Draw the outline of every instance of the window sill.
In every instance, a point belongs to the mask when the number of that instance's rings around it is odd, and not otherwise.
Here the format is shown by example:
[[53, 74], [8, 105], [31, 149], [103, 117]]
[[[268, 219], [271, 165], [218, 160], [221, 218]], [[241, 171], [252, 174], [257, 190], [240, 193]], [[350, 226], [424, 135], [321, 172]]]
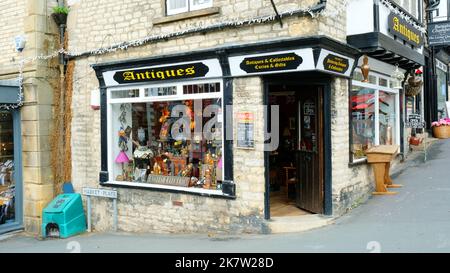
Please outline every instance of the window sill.
[[354, 160], [348, 164], [351, 167], [360, 165], [367, 164], [367, 158], [359, 158], [361, 159]]
[[194, 11], [186, 12], [178, 14], [166, 16], [161, 18], [154, 19], [153, 21], [153, 25], [158, 25], [188, 19], [199, 17], [214, 15], [219, 13], [219, 8], [217, 7], [210, 7], [212, 8], [208, 8]]
[[219, 190], [210, 190], [199, 188], [185, 188], [167, 185], [154, 184], [146, 183], [130, 182], [118, 181], [113, 181], [107, 182], [101, 184], [102, 186], [117, 187], [130, 188], [151, 190], [168, 192], [181, 193], [204, 196], [208, 197], [228, 199], [236, 199], [236, 196], [228, 195]]

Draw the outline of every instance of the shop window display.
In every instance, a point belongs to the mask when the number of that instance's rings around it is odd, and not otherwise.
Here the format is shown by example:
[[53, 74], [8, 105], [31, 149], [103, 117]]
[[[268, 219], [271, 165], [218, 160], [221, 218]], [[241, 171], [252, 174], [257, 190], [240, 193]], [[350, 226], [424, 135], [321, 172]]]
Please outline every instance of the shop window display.
[[13, 120], [11, 112], [0, 112], [0, 225], [15, 221], [15, 192], [14, 169], [14, 157]]
[[377, 79], [372, 82], [379, 84], [374, 84], [371, 82], [359, 82], [360, 76], [354, 76], [352, 83], [352, 90], [350, 96], [351, 118], [351, 158], [352, 162], [364, 161], [366, 157], [365, 151], [375, 145], [390, 145], [399, 144], [399, 97], [397, 89], [390, 88], [392, 82], [385, 76], [372, 72], [371, 78]]
[[199, 188], [211, 190], [220, 190], [223, 177], [222, 148], [222, 130], [221, 113], [222, 101], [220, 97], [208, 98], [195, 98], [196, 95], [191, 95], [186, 100], [184, 94], [199, 94], [204, 97], [206, 93], [213, 93], [220, 92], [220, 84], [209, 84], [187, 85], [178, 87], [158, 87], [142, 88], [145, 96], [152, 97], [173, 96], [172, 100], [150, 101], [146, 102], [116, 103], [111, 103], [111, 123], [112, 137], [110, 147], [111, 157], [113, 164], [113, 180], [118, 182], [122, 181], [139, 184], [144, 183], [189, 188]]
[[353, 139], [352, 152], [355, 159], [364, 158], [366, 150], [374, 145], [375, 108], [375, 90], [361, 87], [353, 87], [351, 94], [352, 116], [351, 118], [352, 122], [352, 133]]

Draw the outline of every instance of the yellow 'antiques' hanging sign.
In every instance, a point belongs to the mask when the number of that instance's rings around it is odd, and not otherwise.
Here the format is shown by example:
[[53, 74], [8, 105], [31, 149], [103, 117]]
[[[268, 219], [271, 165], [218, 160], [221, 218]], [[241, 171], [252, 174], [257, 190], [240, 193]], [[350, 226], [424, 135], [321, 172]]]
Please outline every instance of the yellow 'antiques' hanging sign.
[[423, 38], [422, 34], [409, 23], [398, 15], [391, 13], [388, 17], [388, 31], [393, 35], [403, 40], [407, 43], [415, 47], [419, 47], [423, 45]]

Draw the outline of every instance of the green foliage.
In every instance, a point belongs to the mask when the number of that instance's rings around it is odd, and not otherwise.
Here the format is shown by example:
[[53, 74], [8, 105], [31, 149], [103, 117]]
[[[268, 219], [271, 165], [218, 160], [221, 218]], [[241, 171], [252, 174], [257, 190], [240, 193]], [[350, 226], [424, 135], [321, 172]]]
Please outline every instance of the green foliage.
[[69, 8], [68, 7], [64, 7], [57, 6], [53, 7], [53, 13], [58, 14], [66, 14], [66, 16], [69, 12]]

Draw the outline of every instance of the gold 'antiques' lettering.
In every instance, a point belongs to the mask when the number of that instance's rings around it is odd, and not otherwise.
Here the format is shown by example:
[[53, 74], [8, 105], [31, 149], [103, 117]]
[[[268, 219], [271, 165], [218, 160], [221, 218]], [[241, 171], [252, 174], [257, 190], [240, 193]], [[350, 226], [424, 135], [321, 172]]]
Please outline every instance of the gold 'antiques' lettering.
[[399, 18], [397, 16], [393, 16], [392, 18], [392, 22], [393, 26], [392, 27], [393, 31], [400, 34], [404, 37], [418, 45], [420, 44], [420, 35], [418, 35], [415, 31], [411, 30], [409, 26], [401, 22]]
[[173, 69], [161, 70], [162, 69], [156, 70], [149, 70], [144, 72], [140, 72], [128, 71], [123, 72], [123, 77], [124, 81], [147, 80], [164, 80], [168, 78], [182, 77], [188, 75], [195, 75], [196, 71], [194, 65], [186, 68]]

